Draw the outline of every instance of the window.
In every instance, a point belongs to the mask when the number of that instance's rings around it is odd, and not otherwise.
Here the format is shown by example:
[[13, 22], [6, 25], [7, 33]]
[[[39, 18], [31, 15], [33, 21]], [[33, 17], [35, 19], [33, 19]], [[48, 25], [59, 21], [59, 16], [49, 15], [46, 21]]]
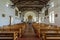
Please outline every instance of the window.
[[55, 23], [54, 16], [54, 12], [53, 10], [50, 14], [49, 12], [49, 22], [51, 23]]
[[41, 23], [41, 17], [39, 17], [39, 23]]
[[39, 23], [43, 23], [44, 21], [44, 17], [39, 17]]
[[54, 7], [54, 2], [52, 2], [51, 5], [51, 7]]
[[11, 23], [13, 23], [13, 17], [11, 17]]
[[44, 17], [43, 16], [41, 20], [42, 20], [43, 23], [44, 21]]
[[48, 5], [50, 5], [49, 8], [49, 9], [53, 7], [54, 7], [54, 2], [52, 2]]

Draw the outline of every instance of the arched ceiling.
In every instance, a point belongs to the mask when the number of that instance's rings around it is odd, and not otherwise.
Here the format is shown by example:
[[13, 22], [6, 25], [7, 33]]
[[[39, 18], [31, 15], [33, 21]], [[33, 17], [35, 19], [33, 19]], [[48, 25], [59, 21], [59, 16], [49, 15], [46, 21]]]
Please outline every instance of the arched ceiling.
[[49, 0], [11, 0], [14, 4], [14, 5], [18, 7], [19, 11], [20, 9], [25, 10], [33, 10], [31, 9], [35, 10], [39, 10], [47, 4]]

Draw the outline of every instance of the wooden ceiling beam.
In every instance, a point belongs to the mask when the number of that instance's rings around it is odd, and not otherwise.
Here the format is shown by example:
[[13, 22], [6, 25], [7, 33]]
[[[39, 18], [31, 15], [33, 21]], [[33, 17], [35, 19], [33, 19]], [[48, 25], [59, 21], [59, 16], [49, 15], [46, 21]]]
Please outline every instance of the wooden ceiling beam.
[[47, 0], [41, 0], [39, 1], [45, 2], [49, 1]]
[[42, 9], [40, 8], [35, 8], [37, 7], [32, 8], [26, 7], [22, 7], [20, 8], [19, 6], [19, 10], [23, 11], [26, 10], [37, 10], [37, 11]]
[[[33, 1], [31, 0], [11, 0], [14, 4], [18, 4], [22, 1]], [[32, 0], [35, 1], [39, 1], [41, 5], [42, 4], [45, 5], [49, 0]]]
[[19, 2], [14, 5], [16, 5], [25, 4], [23, 5], [27, 4], [28, 4], [28, 5], [33, 3], [33, 5], [45, 5], [45, 3], [40, 1], [39, 1], [36, 3], [33, 2], [29, 3], [29, 1], [21, 1], [23, 2]]
[[21, 1], [19, 0], [9, 0], [11, 1], [15, 4]]
[[41, 2], [45, 4], [46, 6], [46, 3], [50, 0], [38, 0]]
[[[22, 6], [23, 8], [28, 7], [25, 9], [29, 8], [27, 9], [31, 8], [29, 9], [39, 8], [37, 9], [41, 8], [40, 9], [45, 6], [48, 2], [50, 0], [10, 0], [13, 1], [11, 2], [15, 4], [14, 5], [18, 7], [20, 9]], [[33, 2], [35, 1], [39, 1], [37, 3]], [[32, 2], [29, 2], [30, 1]], [[28, 5], [27, 6], [27, 4], [28, 4]]]
[[38, 8], [45, 6], [43, 5], [15, 5], [18, 7], [40, 7]]
[[[34, 0], [33, 2], [31, 1], [31, 3], [29, 3], [30, 1], [21, 1], [16, 3], [15, 4], [15, 5], [24, 4], [30, 4], [36, 2]], [[39, 2], [40, 1], [37, 2], [38, 4]]]
[[46, 2], [40, 1], [38, 1], [42, 4], [46, 4]]

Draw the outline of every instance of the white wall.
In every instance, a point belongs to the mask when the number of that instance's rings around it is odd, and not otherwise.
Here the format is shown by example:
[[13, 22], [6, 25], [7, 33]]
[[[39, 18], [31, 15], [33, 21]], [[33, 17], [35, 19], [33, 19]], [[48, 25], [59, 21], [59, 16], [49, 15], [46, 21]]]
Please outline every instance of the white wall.
[[[12, 24], [20, 23], [21, 22], [20, 19], [15, 18], [15, 9], [9, 8], [11, 7], [6, 7], [7, 2], [8, 3], [12, 3], [8, 0], [0, 0], [0, 26], [9, 25], [9, 16], [12, 16], [13, 20]], [[5, 14], [5, 17], [2, 17], [2, 14]]]
[[[54, 7], [48, 9], [48, 13], [52, 12], [53, 10], [55, 15], [56, 13], [58, 16], [59, 17], [55, 17], [55, 23], [53, 23], [53, 25], [57, 25], [60, 26], [60, 0], [51, 0], [47, 3], [50, 4], [52, 2], [54, 2]], [[45, 23], [49, 24], [49, 18], [47, 18], [46, 20], [45, 18]], [[47, 17], [47, 16], [46, 15], [46, 17]]]

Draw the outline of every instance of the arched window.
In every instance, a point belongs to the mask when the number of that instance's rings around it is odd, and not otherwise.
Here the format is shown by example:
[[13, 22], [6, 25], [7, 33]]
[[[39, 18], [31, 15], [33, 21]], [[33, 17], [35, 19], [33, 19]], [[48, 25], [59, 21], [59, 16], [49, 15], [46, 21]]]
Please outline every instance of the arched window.
[[49, 9], [54, 7], [54, 2], [52, 2], [48, 5], [50, 5], [49, 8]]
[[55, 23], [54, 16], [54, 12], [53, 10], [50, 14], [49, 12], [49, 22], [51, 23]]
[[41, 21], [41, 17], [39, 17], [39, 23], [41, 23], [42, 19]]

